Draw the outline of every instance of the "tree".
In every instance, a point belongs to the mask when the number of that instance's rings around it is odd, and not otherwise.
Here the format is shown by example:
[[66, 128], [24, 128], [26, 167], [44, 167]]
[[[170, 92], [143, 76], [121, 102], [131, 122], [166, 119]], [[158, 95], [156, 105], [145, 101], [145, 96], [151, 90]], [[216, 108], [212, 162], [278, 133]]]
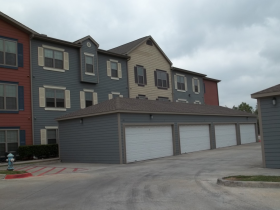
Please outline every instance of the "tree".
[[253, 113], [254, 111], [252, 107], [248, 104], [244, 102], [243, 102], [237, 107], [233, 106], [233, 110], [234, 109], [242, 111], [245, 111], [249, 113]]

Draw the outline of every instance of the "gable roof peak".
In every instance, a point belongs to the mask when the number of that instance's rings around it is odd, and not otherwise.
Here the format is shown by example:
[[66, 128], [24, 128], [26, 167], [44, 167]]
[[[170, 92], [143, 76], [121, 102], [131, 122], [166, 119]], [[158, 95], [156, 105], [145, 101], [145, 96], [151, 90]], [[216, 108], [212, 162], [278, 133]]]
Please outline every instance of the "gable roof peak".
[[86, 36], [78, 40], [73, 42], [73, 43], [77, 44], [81, 43], [86, 40], [89, 39], [98, 47], [96, 48], [99, 48], [99, 44], [89, 35]]

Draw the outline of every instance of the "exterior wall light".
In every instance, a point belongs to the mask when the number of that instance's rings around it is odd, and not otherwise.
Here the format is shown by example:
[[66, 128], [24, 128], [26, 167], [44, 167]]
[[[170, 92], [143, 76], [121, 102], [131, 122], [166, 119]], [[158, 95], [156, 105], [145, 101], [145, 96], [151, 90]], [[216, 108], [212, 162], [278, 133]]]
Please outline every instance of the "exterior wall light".
[[80, 119], [80, 124], [83, 124], [83, 118]]
[[275, 97], [272, 99], [272, 104], [275, 106], [277, 103], [277, 101]]

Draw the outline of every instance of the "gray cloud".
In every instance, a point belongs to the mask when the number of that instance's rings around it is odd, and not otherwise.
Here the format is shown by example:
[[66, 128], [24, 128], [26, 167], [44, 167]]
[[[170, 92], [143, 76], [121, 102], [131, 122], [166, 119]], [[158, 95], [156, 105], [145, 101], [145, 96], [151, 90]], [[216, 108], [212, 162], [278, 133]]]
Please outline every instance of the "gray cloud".
[[210, 1], [206, 0], [190, 1], [179, 0], [173, 1], [151, 1], [147, 0], [137, 1], [120, 0], [116, 1], [93, 1], [87, 0], [79, 1], [75, 0], [57, 1], [52, 0], [41, 2], [29, 0], [21, 1], [16, 0], [12, 1], [2, 1], [1, 6], [1, 11], [26, 25], [34, 30], [49, 36], [69, 41], [73, 41], [90, 34], [100, 45], [101, 49], [109, 49], [144, 36], [152, 35], [154, 38], [176, 66], [207, 74], [207, 76], [223, 80], [219, 85], [220, 104], [231, 107], [245, 101], [255, 108], [256, 101], [250, 98], [250, 94], [279, 83], [280, 71], [280, 43], [279, 39], [280, 29], [280, 2], [276, 0], [265, 1], [261, 0], [231, 0], [226, 1], [222, 0]]

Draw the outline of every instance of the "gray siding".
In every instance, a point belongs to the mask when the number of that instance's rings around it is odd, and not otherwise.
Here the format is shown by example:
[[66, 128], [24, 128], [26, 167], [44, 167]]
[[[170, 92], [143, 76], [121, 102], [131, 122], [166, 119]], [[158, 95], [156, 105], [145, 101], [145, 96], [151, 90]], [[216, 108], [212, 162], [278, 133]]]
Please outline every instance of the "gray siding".
[[[173, 101], [176, 102], [176, 100], [181, 99], [185, 99], [189, 102], [187, 103], [194, 103], [195, 100], [198, 100], [202, 103], [200, 104], [204, 104], [204, 85], [202, 77], [196, 76], [198, 75], [194, 75], [187, 73], [186, 73], [179, 71], [174, 71], [173, 69], [171, 80], [172, 78], [172, 83], [171, 83], [173, 90]], [[176, 73], [179, 74], [184, 75], [187, 79], [187, 86], [188, 90], [185, 92], [181, 92], [175, 89], [174, 80], [174, 76]], [[195, 77], [199, 79], [200, 85], [200, 92], [199, 94], [195, 94], [193, 91], [192, 84], [192, 78]]]
[[83, 124], [80, 123], [80, 119], [76, 119], [64, 121], [59, 122], [60, 153], [60, 157], [62, 162], [106, 163], [116, 164], [120, 163], [119, 147], [117, 114], [112, 114], [108, 115], [105, 115], [93, 117], [83, 118]]
[[[143, 123], [170, 123], [174, 124], [174, 136], [176, 152], [175, 155], [180, 155], [179, 135], [178, 124], [181, 123], [211, 123], [210, 127], [211, 149], [216, 149], [215, 139], [215, 135], [214, 124], [217, 123], [237, 123], [237, 131], [239, 131], [238, 124], [240, 122], [249, 122], [256, 123], [256, 118], [252, 117], [253, 118], [240, 117], [218, 116], [202, 116], [180, 115], [165, 115], [153, 114], [153, 119], [150, 119], [150, 114], [126, 114], [122, 113], [121, 116], [121, 126], [123, 129], [123, 124]], [[121, 129], [122, 144], [123, 158], [125, 161], [125, 152], [124, 154], [125, 149], [124, 144], [125, 146], [124, 137], [124, 131], [125, 130]], [[238, 133], [237, 138], [237, 143], [240, 144], [240, 136]]]
[[[56, 126], [58, 125], [55, 118], [80, 109], [80, 92], [84, 89], [93, 89], [98, 95], [98, 103], [108, 100], [108, 94], [112, 92], [120, 92], [124, 97], [128, 97], [127, 80], [127, 63], [126, 59], [100, 54], [98, 56], [99, 83], [97, 84], [81, 82], [80, 61], [80, 55], [79, 48], [77, 48], [54, 44], [50, 42], [33, 39], [31, 42], [32, 46], [31, 48], [32, 54], [33, 94], [34, 128], [34, 144], [41, 144], [40, 133], [40, 129], [44, 129], [47, 126]], [[70, 90], [71, 102], [71, 108], [67, 109], [67, 111], [46, 111], [45, 108], [39, 107], [39, 87], [43, 87], [43, 85], [60, 86], [66, 87], [67, 90]], [[38, 47], [44, 45], [42, 44], [60, 48], [62, 48], [69, 53], [69, 70], [65, 70], [65, 72], [60, 72], [45, 70], [40, 66], [38, 64]], [[107, 76], [107, 72], [106, 61], [109, 59], [114, 59], [119, 61], [122, 65], [122, 79], [118, 80], [113, 80]], [[96, 46], [93, 43], [92, 46]], [[85, 40], [84, 44], [86, 44]]]
[[277, 102], [276, 106], [272, 105], [272, 97], [265, 98], [261, 98], [260, 101], [262, 120], [263, 138], [265, 157], [266, 163], [266, 167], [271, 168], [280, 168], [280, 114], [280, 96], [278, 96], [277, 98], [276, 96]]

